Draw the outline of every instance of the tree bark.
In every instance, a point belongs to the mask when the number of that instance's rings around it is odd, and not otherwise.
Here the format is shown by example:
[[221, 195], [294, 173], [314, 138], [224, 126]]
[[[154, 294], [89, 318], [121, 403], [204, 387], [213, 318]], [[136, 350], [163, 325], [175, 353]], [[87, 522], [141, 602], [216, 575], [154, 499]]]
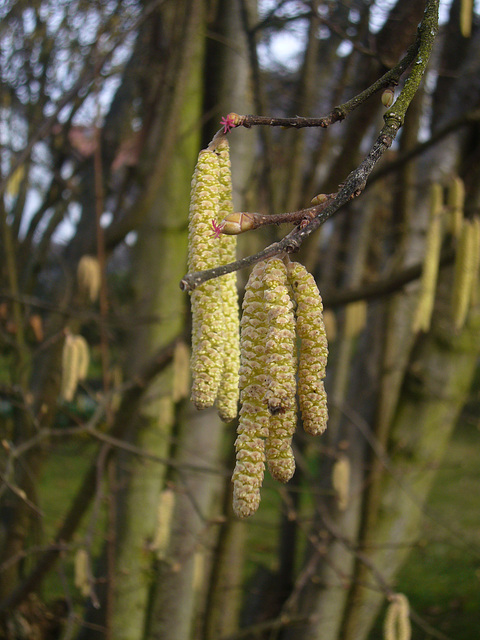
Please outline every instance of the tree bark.
[[[131, 315], [150, 318], [152, 322], [138, 325], [132, 333], [128, 361], [130, 371], [136, 371], [153, 351], [184, 331], [186, 313], [185, 298], [178, 286], [186, 266], [187, 244], [187, 222], [191, 177], [200, 144], [200, 132], [198, 125], [201, 113], [203, 48], [204, 44], [204, 3], [186, 0], [173, 7], [167, 6], [161, 17], [165, 30], [177, 20], [171, 32], [166, 34], [171, 50], [182, 54], [175, 62], [178, 70], [169, 103], [156, 113], [163, 121], [152, 123], [152, 132], [158, 131], [166, 148], [155, 149], [153, 140], [149, 140], [150, 151], [157, 160], [150, 177], [148, 210], [139, 229], [133, 264], [134, 272], [135, 304]], [[168, 470], [156, 462], [123, 456], [120, 465], [118, 511], [115, 576], [109, 576], [113, 580], [112, 623], [112, 637], [119, 640], [144, 637], [148, 611], [149, 593], [152, 582], [152, 553], [149, 549], [155, 534], [159, 496]], [[158, 376], [146, 393], [137, 415], [130, 425], [130, 439], [138, 446], [163, 458], [170, 456], [172, 431], [175, 423], [175, 409], [172, 394], [172, 373], [170, 369]], [[161, 182], [155, 184], [158, 174], [158, 164], [163, 166]]]

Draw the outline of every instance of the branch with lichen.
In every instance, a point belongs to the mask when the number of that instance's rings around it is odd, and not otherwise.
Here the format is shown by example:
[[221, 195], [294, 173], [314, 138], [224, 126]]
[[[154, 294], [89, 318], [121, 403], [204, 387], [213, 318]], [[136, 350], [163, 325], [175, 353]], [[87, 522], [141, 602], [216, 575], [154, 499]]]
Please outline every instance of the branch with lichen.
[[[231, 263], [214, 268], [185, 275], [180, 284], [182, 290], [192, 291], [203, 282], [252, 265], [277, 255], [295, 253], [308, 236], [322, 225], [346, 203], [361, 194], [373, 169], [386, 150], [390, 148], [404, 120], [406, 112], [419, 86], [428, 62], [438, 28], [438, 14], [439, 0], [429, 0], [426, 5], [424, 16], [418, 30], [416, 41], [411, 45], [403, 59], [397, 65], [364, 91], [346, 103], [334, 108], [331, 113], [322, 118], [278, 118], [250, 115], [244, 116], [232, 113], [221, 120], [223, 127], [216, 133], [209, 147], [214, 148], [220, 139], [232, 129], [240, 126], [249, 127], [257, 125], [279, 126], [300, 128], [305, 127], [326, 127], [334, 122], [342, 120], [352, 111], [380, 89], [389, 87], [396, 83], [410, 66], [410, 71], [403, 88], [394, 103], [384, 114], [384, 124], [370, 151], [356, 169], [351, 172], [337, 193], [316, 206], [289, 214], [279, 214], [280, 217], [270, 216], [272, 224], [289, 221], [297, 225], [290, 233], [281, 240], [270, 245], [256, 254]], [[257, 217], [252, 219], [254, 223], [264, 224], [265, 220]], [[224, 233], [220, 223], [219, 228], [214, 229], [215, 234]], [[239, 223], [239, 219], [226, 222]], [[251, 226], [240, 231], [255, 228]]]

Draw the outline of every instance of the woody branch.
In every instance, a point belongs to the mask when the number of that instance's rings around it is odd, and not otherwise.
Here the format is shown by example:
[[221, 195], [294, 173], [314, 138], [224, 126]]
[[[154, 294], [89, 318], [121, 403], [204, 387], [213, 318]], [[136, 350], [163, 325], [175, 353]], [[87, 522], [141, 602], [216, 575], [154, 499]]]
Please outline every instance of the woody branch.
[[[222, 120], [223, 128], [216, 133], [209, 147], [214, 148], [220, 139], [233, 128], [240, 126], [248, 127], [256, 125], [301, 127], [310, 126], [325, 127], [341, 119], [381, 88], [391, 85], [396, 80], [410, 67], [410, 71], [402, 90], [392, 107], [384, 115], [384, 125], [370, 151], [358, 167], [351, 172], [337, 193], [328, 202], [293, 213], [301, 223], [279, 242], [275, 242], [256, 254], [222, 266], [185, 275], [179, 284], [182, 290], [191, 291], [208, 280], [248, 267], [277, 255], [289, 254], [297, 251], [308, 236], [323, 224], [351, 199], [360, 195], [364, 189], [368, 178], [379, 159], [392, 144], [403, 122], [407, 110], [418, 88], [427, 65], [438, 28], [438, 16], [439, 0], [429, 0], [426, 5], [424, 17], [418, 29], [416, 41], [412, 44], [404, 58], [389, 72], [363, 92], [346, 103], [336, 108], [325, 118], [273, 118], [261, 116], [240, 116], [236, 114], [230, 114]], [[279, 224], [280, 220], [271, 215], [271, 222]], [[308, 224], [303, 223], [310, 218]]]

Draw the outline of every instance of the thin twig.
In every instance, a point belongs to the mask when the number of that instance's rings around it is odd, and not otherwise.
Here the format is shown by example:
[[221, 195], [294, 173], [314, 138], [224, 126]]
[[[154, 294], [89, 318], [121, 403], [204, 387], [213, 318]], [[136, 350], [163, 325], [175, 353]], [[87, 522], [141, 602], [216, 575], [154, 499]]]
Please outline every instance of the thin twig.
[[[171, 343], [159, 350], [152, 359], [148, 361], [134, 381], [133, 385], [124, 395], [111, 430], [111, 436], [120, 439], [124, 436], [132, 414], [136, 409], [149, 381], [171, 362], [177, 340], [173, 340]], [[88, 469], [64, 519], [55, 536], [54, 545], [67, 542], [71, 539], [88, 507], [97, 487], [97, 470], [95, 462]], [[56, 560], [59, 554], [58, 548], [54, 546], [41, 555], [37, 563], [25, 578], [0, 604], [0, 613], [11, 610], [26, 598], [28, 594], [35, 590]]]
[[396, 84], [417, 56], [420, 45], [420, 39], [418, 38], [409, 49], [401, 61], [394, 67], [388, 71], [375, 82], [363, 91], [346, 102], [333, 108], [327, 115], [319, 118], [303, 117], [299, 116], [291, 117], [275, 117], [255, 115], [238, 115], [234, 126], [249, 128], [253, 126], [277, 126], [291, 128], [319, 127], [324, 128], [343, 120], [354, 110], [379, 91]]
[[231, 127], [259, 125], [300, 127], [309, 126], [325, 126], [341, 119], [381, 88], [387, 86], [400, 77], [413, 62], [411, 71], [397, 100], [384, 116], [385, 123], [370, 151], [359, 166], [352, 171], [331, 203], [306, 225], [295, 229], [280, 241], [272, 244], [256, 254], [213, 269], [187, 274], [180, 283], [180, 289], [188, 291], [192, 291], [203, 282], [252, 265], [277, 255], [293, 253], [298, 250], [305, 239], [351, 199], [361, 194], [374, 167], [380, 158], [391, 145], [404, 121], [405, 114], [418, 88], [427, 64], [438, 28], [438, 10], [439, 0], [430, 0], [427, 4], [423, 20], [419, 28], [416, 40], [400, 63], [367, 89], [343, 105], [334, 108], [330, 115], [323, 118], [274, 118], [259, 116], [240, 116], [231, 113], [224, 121], [224, 129], [219, 131], [214, 138], [227, 132]]
[[[222, 266], [207, 270], [188, 274], [182, 279], [180, 286], [182, 290], [191, 291], [207, 280], [248, 267], [277, 255], [293, 253], [297, 251], [305, 239], [328, 219], [347, 202], [361, 193], [365, 187], [366, 181], [376, 163], [383, 154], [391, 145], [401, 124], [398, 119], [394, 118], [390, 122], [386, 123], [370, 152], [356, 170], [352, 171], [334, 199], [325, 207], [318, 205], [319, 214], [315, 217], [305, 226], [296, 228], [280, 241], [272, 244], [256, 254]], [[305, 218], [311, 217], [311, 207], [304, 214]]]

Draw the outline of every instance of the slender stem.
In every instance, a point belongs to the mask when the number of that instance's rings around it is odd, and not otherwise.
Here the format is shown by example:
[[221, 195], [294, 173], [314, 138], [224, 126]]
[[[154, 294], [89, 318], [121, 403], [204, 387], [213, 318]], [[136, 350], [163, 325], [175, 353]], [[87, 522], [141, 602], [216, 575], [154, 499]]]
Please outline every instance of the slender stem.
[[[322, 194], [322, 201], [314, 206], [291, 212], [285, 213], [267, 215], [258, 213], [248, 212], [240, 212], [227, 215], [225, 219], [218, 225], [214, 226], [215, 232], [229, 235], [238, 235], [247, 231], [274, 224], [278, 225], [288, 223], [304, 226], [309, 221], [318, 216], [328, 205], [337, 194]], [[228, 229], [229, 225], [235, 229]]]
[[[406, 81], [404, 87], [393, 106], [384, 114], [385, 123], [370, 151], [358, 167], [351, 172], [333, 200], [313, 219], [307, 225], [296, 228], [281, 240], [270, 245], [258, 253], [229, 264], [203, 271], [187, 274], [180, 283], [181, 290], [192, 291], [205, 281], [252, 265], [262, 260], [268, 259], [276, 255], [295, 253], [307, 237], [318, 228], [352, 198], [357, 197], [364, 190], [368, 178], [379, 159], [392, 144], [403, 122], [405, 114], [417, 90], [426, 67], [438, 28], [438, 14], [439, 0], [428, 0], [423, 20], [419, 27], [416, 41], [409, 49], [406, 55], [398, 65], [370, 87], [347, 103], [334, 109], [330, 115], [337, 114], [340, 120], [347, 114], [341, 108], [347, 106], [351, 110], [364, 101], [366, 94], [370, 95], [383, 86], [386, 76], [391, 84], [393, 77], [399, 77], [413, 62], [411, 72]], [[250, 126], [254, 124], [264, 124], [272, 126], [327, 126], [325, 118], [270, 118], [259, 116], [236, 116], [235, 126]]]
[[[366, 89], [346, 102], [333, 108], [331, 112], [325, 116], [318, 118], [313, 118], [297, 116], [293, 117], [275, 117], [255, 115], [240, 115], [235, 126], [242, 126], [248, 128], [255, 126], [272, 126], [291, 127], [299, 129], [306, 127], [317, 127], [326, 128], [334, 123], [345, 119], [348, 115], [381, 89], [398, 84], [399, 79], [415, 59], [420, 46], [420, 41], [418, 38], [410, 47], [404, 57], [399, 63]], [[424, 65], [420, 65], [423, 73]]]
[[[363, 191], [368, 177], [376, 163], [386, 149], [390, 147], [401, 123], [395, 120], [385, 125], [370, 152], [359, 166], [350, 174], [342, 187], [337, 194], [327, 206], [317, 205], [323, 210], [305, 226], [296, 228], [280, 241], [272, 244], [256, 254], [219, 267], [186, 275], [181, 281], [180, 286], [182, 290], [191, 291], [207, 280], [247, 267], [277, 255], [292, 253], [296, 252], [307, 237], [328, 219], [349, 200], [359, 195]], [[309, 217], [307, 212], [304, 217]]]

